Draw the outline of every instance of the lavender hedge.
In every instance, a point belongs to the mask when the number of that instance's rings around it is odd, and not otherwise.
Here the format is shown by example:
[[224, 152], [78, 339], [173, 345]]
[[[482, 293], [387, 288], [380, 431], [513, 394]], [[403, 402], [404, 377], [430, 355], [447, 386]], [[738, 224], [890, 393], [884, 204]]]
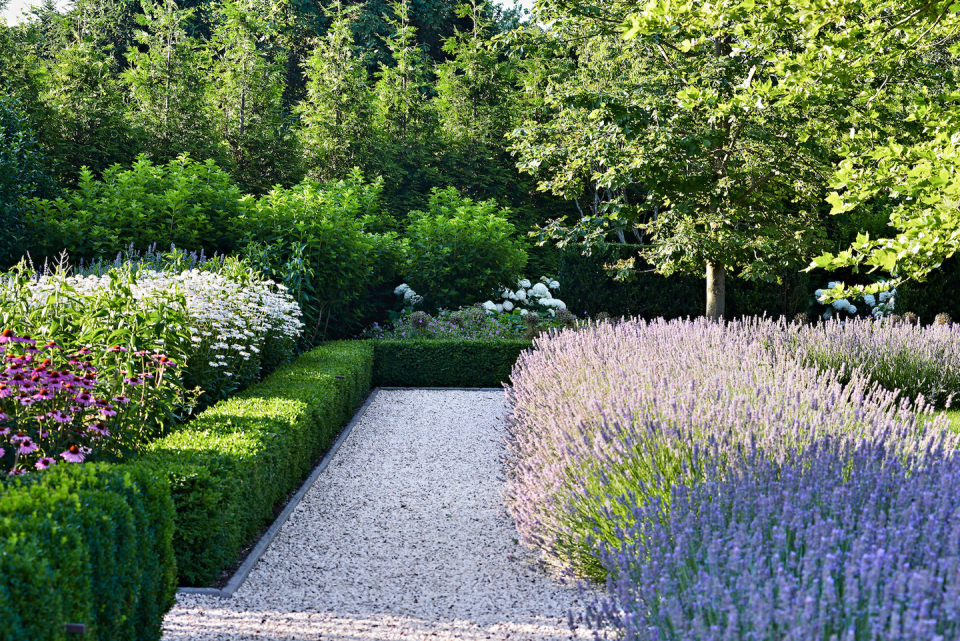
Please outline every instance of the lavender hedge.
[[960, 391], [960, 324], [951, 324], [924, 326], [905, 323], [894, 324], [886, 320], [854, 319], [844, 323], [833, 321], [799, 329], [784, 329], [792, 334], [799, 357], [806, 362], [823, 368], [849, 372], [856, 369], [889, 390], [901, 390], [903, 394], [913, 399], [920, 397], [938, 408], [947, 407], [952, 396]]
[[911, 457], [943, 438], [949, 424], [943, 415], [929, 422], [920, 418], [929, 407], [912, 405], [854, 372], [846, 385], [838, 373], [805, 366], [795, 358], [796, 343], [783, 326], [769, 321], [718, 323], [699, 320], [610, 323], [539, 339], [536, 350], [522, 354], [514, 370], [508, 396], [512, 404], [509, 505], [524, 541], [540, 548], [546, 558], [598, 579], [607, 574], [598, 552], [598, 542], [617, 548], [623, 533], [636, 526], [636, 508], [656, 499], [668, 507], [675, 486], [694, 486], [709, 479], [702, 453], [712, 452], [711, 465], [735, 470], [746, 452], [756, 449], [764, 459], [781, 466], [826, 436], [844, 443], [885, 443], [892, 456]]
[[810, 639], [917, 641], [960, 639], [960, 456], [941, 444], [907, 457], [895, 456], [882, 442], [855, 444], [843, 439], [825, 439], [815, 442], [797, 458], [778, 465], [759, 452], [750, 453], [735, 470], [720, 470], [711, 456], [704, 462], [709, 472], [701, 484], [673, 486], [667, 511], [658, 497], [634, 508], [634, 525], [619, 534], [624, 543], [603, 551], [604, 562], [611, 571], [608, 597], [588, 609], [588, 619], [596, 629], [615, 628], [624, 640], [759, 640], [806, 641]]

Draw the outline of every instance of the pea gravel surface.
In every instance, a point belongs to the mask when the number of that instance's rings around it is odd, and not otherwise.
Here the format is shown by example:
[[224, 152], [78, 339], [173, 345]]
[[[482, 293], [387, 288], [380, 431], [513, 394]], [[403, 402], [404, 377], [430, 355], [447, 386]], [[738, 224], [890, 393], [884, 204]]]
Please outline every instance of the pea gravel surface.
[[577, 587], [552, 577], [517, 540], [516, 530], [504, 506], [505, 409], [503, 393], [479, 391], [381, 390], [333, 459], [291, 515], [244, 584], [231, 599], [178, 593], [176, 605], [165, 619], [164, 641], [239, 641], [249, 639], [318, 640], [542, 640], [591, 638], [582, 627], [572, 631], [568, 616], [578, 617], [585, 607]]

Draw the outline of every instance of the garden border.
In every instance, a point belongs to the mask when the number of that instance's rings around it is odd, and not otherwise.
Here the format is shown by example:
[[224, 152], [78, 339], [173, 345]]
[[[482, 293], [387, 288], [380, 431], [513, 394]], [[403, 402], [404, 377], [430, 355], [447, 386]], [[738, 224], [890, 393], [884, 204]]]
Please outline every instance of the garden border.
[[373, 389], [321, 461], [314, 469], [285, 507], [241, 564], [223, 589], [184, 587], [177, 590], [178, 594], [191, 594], [229, 598], [239, 589], [277, 535], [285, 522], [296, 507], [329, 464], [343, 443], [349, 436], [353, 428], [361, 419], [380, 391], [408, 390], [445, 391], [473, 391], [502, 392], [504, 388], [434, 387], [425, 388], [407, 387], [377, 387]]

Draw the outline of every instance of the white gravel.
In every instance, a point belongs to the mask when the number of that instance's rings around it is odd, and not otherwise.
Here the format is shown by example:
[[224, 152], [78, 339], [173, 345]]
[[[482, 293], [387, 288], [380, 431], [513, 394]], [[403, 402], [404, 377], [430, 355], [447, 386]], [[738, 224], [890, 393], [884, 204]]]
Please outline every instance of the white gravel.
[[404, 390], [380, 392], [343, 446], [291, 516], [233, 599], [178, 594], [176, 607], [165, 617], [165, 641], [205, 640], [286, 639], [294, 640], [483, 639], [535, 640], [589, 638], [585, 631], [570, 632], [567, 612], [583, 613], [577, 588], [554, 580], [516, 540], [517, 534], [503, 503], [504, 396], [497, 392]]

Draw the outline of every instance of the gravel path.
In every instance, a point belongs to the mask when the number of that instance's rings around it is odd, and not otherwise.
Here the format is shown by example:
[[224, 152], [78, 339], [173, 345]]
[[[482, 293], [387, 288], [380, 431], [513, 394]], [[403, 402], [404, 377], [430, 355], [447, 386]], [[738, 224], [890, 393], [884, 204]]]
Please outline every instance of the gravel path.
[[535, 563], [531, 553], [516, 543], [515, 528], [503, 505], [504, 408], [502, 392], [405, 390], [380, 392], [331, 463], [304, 498], [233, 599], [178, 594], [177, 604], [165, 619], [165, 641], [272, 639], [298, 640], [485, 639], [533, 640], [589, 638], [582, 630], [571, 636], [566, 614], [583, 612], [575, 587], [556, 582]]

